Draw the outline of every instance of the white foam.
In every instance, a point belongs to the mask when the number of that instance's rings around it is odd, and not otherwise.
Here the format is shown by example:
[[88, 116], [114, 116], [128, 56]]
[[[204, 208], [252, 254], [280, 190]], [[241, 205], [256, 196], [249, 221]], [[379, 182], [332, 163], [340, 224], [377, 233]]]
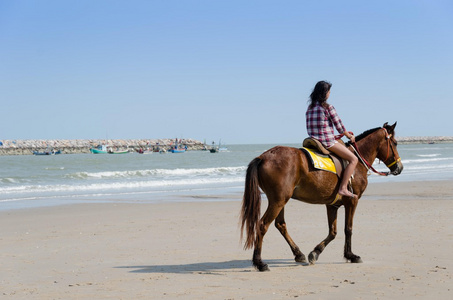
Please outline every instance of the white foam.
[[425, 155], [419, 154], [421, 155], [417, 155], [415, 156], [422, 157], [434, 157], [442, 155], [440, 154], [423, 154]]
[[446, 158], [435, 158], [417, 159], [412, 159], [408, 160], [402, 159], [402, 163], [405, 164], [410, 164], [415, 163], [413, 164], [422, 163], [435, 163], [443, 161], [452, 161], [453, 159], [453, 157], [448, 157]]
[[198, 168], [186, 169], [157, 169], [125, 171], [115, 171], [93, 172], [79, 172], [67, 175], [65, 177], [82, 179], [89, 178], [98, 178], [102, 179], [109, 178], [122, 178], [145, 177], [154, 177], [159, 176], [164, 177], [173, 176], [177, 176], [218, 175], [234, 175], [244, 173], [247, 168], [242, 166], [240, 167], [228, 167], [208, 168], [204, 168], [196, 169]]
[[91, 191], [110, 190], [131, 189], [154, 188], [175, 187], [188, 186], [203, 185], [222, 184], [242, 182], [244, 181], [244, 177], [237, 176], [239, 177], [215, 178], [207, 177], [187, 179], [166, 180], [148, 181], [130, 181], [108, 182], [88, 184], [70, 185], [26, 185], [3, 188], [0, 192], [0, 195], [17, 193], [26, 194], [41, 192], [78, 192]]

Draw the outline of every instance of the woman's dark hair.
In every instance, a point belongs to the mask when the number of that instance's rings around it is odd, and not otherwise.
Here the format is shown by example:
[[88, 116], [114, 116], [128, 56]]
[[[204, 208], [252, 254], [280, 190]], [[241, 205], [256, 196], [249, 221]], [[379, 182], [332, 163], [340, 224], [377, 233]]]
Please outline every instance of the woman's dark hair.
[[318, 103], [323, 106], [326, 106], [325, 102], [327, 101], [327, 94], [329, 91], [332, 85], [330, 82], [324, 81], [319, 81], [315, 86], [310, 96], [310, 101], [309, 99], [310, 106], [314, 106]]

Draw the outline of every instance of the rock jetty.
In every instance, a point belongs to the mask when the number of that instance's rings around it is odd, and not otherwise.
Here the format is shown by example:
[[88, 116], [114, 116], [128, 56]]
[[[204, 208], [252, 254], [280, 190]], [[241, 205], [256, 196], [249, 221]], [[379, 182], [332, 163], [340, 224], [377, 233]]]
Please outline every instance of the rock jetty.
[[[52, 150], [59, 150], [64, 154], [90, 153], [90, 149], [102, 145], [106, 145], [114, 149], [126, 150], [127, 148], [130, 152], [134, 152], [140, 149], [157, 148], [168, 150], [175, 145], [175, 139], [120, 139], [108, 140], [90, 139], [86, 140], [78, 139], [76, 140], [0, 140], [0, 155], [32, 155], [34, 151], [41, 152]], [[427, 136], [423, 137], [396, 137], [399, 144], [418, 144], [453, 143], [453, 137], [445, 136], [436, 136], [434, 137]], [[178, 141], [179, 145], [186, 146], [188, 151], [199, 150], [206, 150], [206, 145], [199, 141], [191, 139], [182, 139]]]
[[453, 143], [453, 137], [451, 136], [432, 136], [412, 137], [399, 137], [397, 136], [396, 138], [399, 144], [426, 144], [445, 143]]
[[[140, 149], [156, 148], [168, 150], [175, 145], [175, 139], [114, 139], [104, 140], [94, 139], [84, 140], [78, 139], [76, 140], [0, 140], [0, 155], [32, 155], [34, 151], [41, 152], [52, 150], [56, 151], [60, 150], [62, 154], [90, 153], [90, 149], [98, 146], [99, 145], [106, 145], [112, 149], [127, 150], [134, 153]], [[178, 139], [178, 145], [183, 147], [187, 146], [187, 151], [196, 150], [205, 150], [206, 148], [202, 142], [191, 139]]]

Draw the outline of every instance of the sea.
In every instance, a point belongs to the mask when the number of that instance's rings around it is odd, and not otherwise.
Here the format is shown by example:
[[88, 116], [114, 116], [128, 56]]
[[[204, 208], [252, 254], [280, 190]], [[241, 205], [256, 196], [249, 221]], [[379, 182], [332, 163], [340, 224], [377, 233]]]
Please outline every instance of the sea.
[[[212, 154], [208, 151], [188, 151], [184, 153], [120, 154], [64, 154], [48, 156], [0, 156], [0, 210], [20, 209], [78, 203], [112, 202], [125, 203], [148, 203], [240, 200], [243, 192], [246, 168], [250, 161], [275, 145], [250, 144], [252, 145], [229, 145], [227, 151]], [[409, 144], [397, 146], [405, 169], [400, 175], [384, 177], [373, 174], [369, 176], [369, 182], [453, 180], [453, 144]], [[373, 165], [377, 170], [387, 171], [385, 165], [376, 161]], [[285, 146], [299, 147], [298, 143]]]

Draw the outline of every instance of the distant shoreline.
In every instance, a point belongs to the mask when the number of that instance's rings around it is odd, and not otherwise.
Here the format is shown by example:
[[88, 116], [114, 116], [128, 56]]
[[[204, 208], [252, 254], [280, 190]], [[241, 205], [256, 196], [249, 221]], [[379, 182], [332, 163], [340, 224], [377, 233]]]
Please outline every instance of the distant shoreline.
[[[116, 149], [128, 149], [134, 153], [136, 150], [150, 148], [158, 146], [167, 150], [175, 143], [175, 139], [117, 139], [111, 140], [89, 139], [82, 139], [68, 140], [0, 140], [0, 155], [33, 155], [34, 151], [42, 152], [49, 149], [60, 150], [62, 154], [90, 153], [90, 149], [99, 145], [104, 144]], [[453, 143], [453, 137], [445, 136], [427, 136], [423, 137], [396, 137], [399, 144], [430, 144]], [[186, 146], [188, 151], [197, 150], [206, 150], [206, 146], [203, 142], [191, 139], [181, 139], [179, 145]]]
[[[69, 154], [90, 153], [90, 149], [98, 146], [99, 145], [107, 145], [113, 149], [128, 150], [131, 152], [135, 152], [140, 149], [144, 150], [149, 148], [158, 147], [162, 149], [168, 150], [175, 145], [175, 139], [111, 139], [107, 140], [95, 139], [78, 139], [76, 140], [0, 140], [0, 155], [33, 155], [33, 151], [42, 152], [52, 150], [56, 151], [60, 150], [62, 154]], [[182, 139], [178, 141], [179, 146], [187, 147], [187, 150], [202, 150], [206, 149], [205, 144], [199, 141], [191, 139]]]
[[453, 136], [426, 136], [422, 137], [398, 137], [396, 138], [399, 144], [417, 144], [448, 143], [453, 143]]

